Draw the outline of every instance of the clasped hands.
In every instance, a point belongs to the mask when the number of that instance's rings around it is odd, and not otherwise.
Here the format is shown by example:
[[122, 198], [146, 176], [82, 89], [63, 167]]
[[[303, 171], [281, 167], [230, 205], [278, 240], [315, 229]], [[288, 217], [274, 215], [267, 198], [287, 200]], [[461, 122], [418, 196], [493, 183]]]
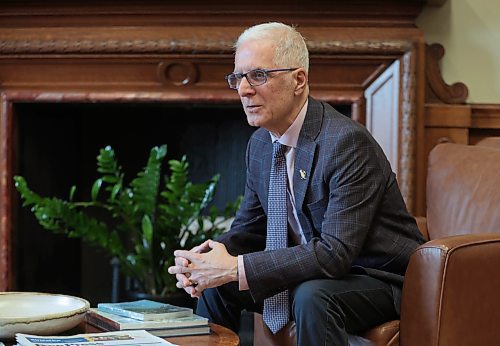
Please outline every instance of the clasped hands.
[[192, 297], [199, 298], [205, 289], [219, 286], [229, 282], [238, 280], [237, 273], [237, 257], [229, 255], [224, 244], [212, 240], [208, 240], [190, 250], [178, 250], [174, 251], [175, 261], [175, 265], [168, 268], [169, 274], [175, 274], [177, 281], [176, 286], [185, 290]]

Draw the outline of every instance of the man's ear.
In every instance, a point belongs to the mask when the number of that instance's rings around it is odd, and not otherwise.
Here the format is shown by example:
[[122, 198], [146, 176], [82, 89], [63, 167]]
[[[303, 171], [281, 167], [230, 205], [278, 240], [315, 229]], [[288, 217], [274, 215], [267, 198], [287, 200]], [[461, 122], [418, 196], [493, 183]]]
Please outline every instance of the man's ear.
[[304, 68], [300, 68], [295, 71], [294, 71], [296, 75], [295, 78], [296, 82], [296, 86], [294, 91], [295, 95], [299, 95], [304, 92], [308, 82], [308, 77], [306, 72]]

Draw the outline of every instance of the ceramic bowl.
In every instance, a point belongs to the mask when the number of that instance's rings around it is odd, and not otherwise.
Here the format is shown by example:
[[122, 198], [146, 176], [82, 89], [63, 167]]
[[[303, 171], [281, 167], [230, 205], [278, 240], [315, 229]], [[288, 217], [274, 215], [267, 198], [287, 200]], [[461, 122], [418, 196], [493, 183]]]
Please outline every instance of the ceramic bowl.
[[89, 310], [90, 306], [89, 302], [84, 299], [67, 295], [25, 292], [0, 292], [0, 338], [8, 339], [14, 338], [16, 333], [21, 333], [41, 335], [54, 335], [75, 327], [84, 319], [85, 313]]

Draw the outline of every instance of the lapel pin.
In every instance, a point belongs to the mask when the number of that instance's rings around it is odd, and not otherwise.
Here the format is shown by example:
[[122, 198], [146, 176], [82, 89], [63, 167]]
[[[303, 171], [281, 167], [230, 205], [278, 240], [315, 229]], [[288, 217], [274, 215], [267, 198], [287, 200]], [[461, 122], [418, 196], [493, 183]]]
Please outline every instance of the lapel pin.
[[299, 171], [301, 179], [304, 180], [305, 180], [307, 175], [306, 171], [305, 171], [301, 169]]

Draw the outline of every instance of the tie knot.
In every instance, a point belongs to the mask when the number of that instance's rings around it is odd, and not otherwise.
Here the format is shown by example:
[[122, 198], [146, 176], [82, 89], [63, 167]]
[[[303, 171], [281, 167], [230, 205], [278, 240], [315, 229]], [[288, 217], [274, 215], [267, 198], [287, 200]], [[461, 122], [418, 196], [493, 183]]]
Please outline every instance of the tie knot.
[[275, 158], [280, 157], [285, 157], [285, 153], [287, 149], [287, 146], [277, 141], [273, 142], [273, 155]]

